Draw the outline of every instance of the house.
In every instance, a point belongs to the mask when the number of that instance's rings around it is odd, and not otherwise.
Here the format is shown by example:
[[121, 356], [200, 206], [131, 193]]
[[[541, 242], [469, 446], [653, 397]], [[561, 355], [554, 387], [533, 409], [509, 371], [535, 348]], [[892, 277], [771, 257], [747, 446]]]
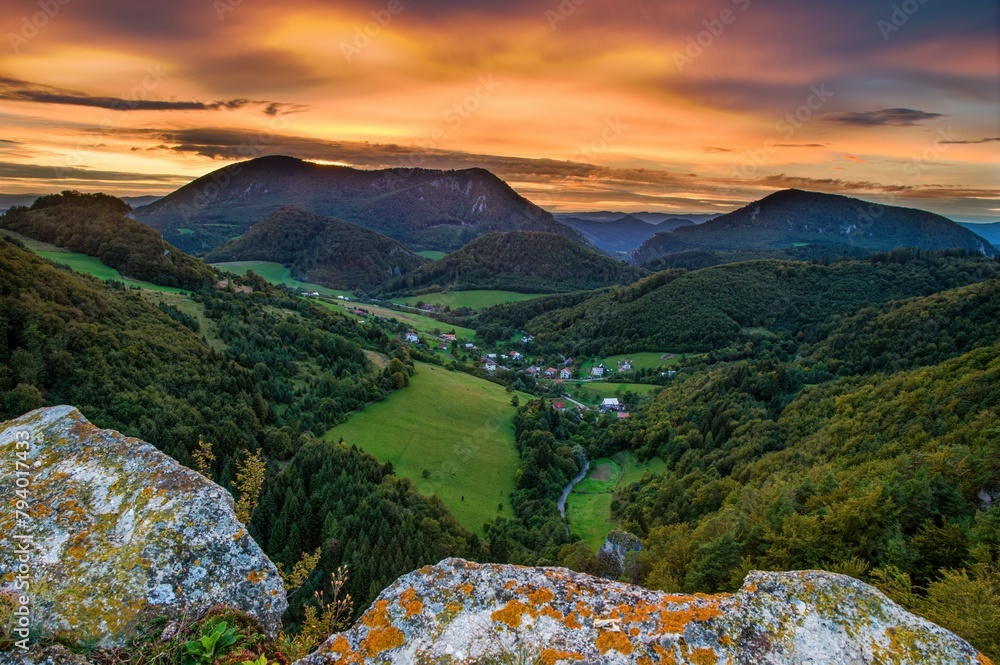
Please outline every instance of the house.
[[569, 368], [565, 368], [560, 371], [560, 378], [564, 380], [571, 379], [572, 377], [572, 372]]
[[464, 345], [466, 350], [472, 350], [476, 348], [474, 344], [472, 343], [467, 343]]
[[418, 343], [420, 340], [419, 335], [415, 332], [411, 331], [406, 333], [405, 338], [406, 342], [411, 343]]
[[345, 300], [345, 297], [341, 295], [338, 295], [337, 298], [339, 300]]
[[525, 373], [531, 376], [537, 376], [537, 374], [542, 370], [536, 366], [533, 365], [531, 366], [525, 370]]
[[619, 363], [619, 371], [625, 372], [629, 371], [633, 369], [633, 365], [631, 360], [627, 359]]
[[510, 355], [510, 358], [514, 360], [522, 360], [523, 358], [523, 354], [517, 351], [513, 351]]
[[484, 363], [484, 368], [487, 372], [494, 373], [497, 369], [497, 363], [492, 361], [488, 361]]
[[605, 373], [605, 368], [602, 362], [602, 364], [592, 368], [590, 372], [593, 377], [603, 377]]
[[550, 378], [550, 379], [556, 376], [558, 372], [555, 368], [551, 367], [550, 367], [545, 370], [545, 373], [546, 377]]
[[456, 341], [457, 337], [455, 334], [447, 333], [441, 335], [441, 339], [445, 340], [447, 342], [452, 342]]
[[497, 358], [497, 354], [495, 353], [491, 353], [486, 355], [489, 360], [496, 360]]
[[554, 401], [551, 406], [555, 409], [560, 411], [565, 410], [567, 404], [563, 401]]
[[534, 340], [534, 336], [528, 335], [526, 335], [521, 337], [521, 342], [526, 344], [531, 342]]
[[618, 420], [620, 420], [625, 419], [629, 417], [631, 413], [621, 411], [616, 414]]
[[448, 346], [446, 343], [442, 342], [443, 343], [439, 344], [438, 349], [442, 351], [446, 351], [448, 350]]
[[602, 403], [601, 408], [601, 412], [614, 411], [621, 411], [623, 408], [618, 399], [616, 398], [605, 398]]

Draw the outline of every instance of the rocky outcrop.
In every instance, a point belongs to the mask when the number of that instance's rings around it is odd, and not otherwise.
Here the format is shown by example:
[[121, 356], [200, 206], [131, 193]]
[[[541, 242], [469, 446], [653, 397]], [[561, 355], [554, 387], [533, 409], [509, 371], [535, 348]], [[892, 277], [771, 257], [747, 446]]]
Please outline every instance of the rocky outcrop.
[[[239, 609], [256, 618], [267, 632], [276, 633], [287, 604], [283, 584], [276, 569], [237, 520], [229, 493], [199, 474], [184, 467], [146, 443], [90, 424], [75, 408], [64, 406], [36, 410], [0, 426], [0, 506], [0, 552], [15, 552], [28, 534], [32, 547], [20, 563], [17, 556], [0, 556], [0, 587], [11, 588], [27, 580], [33, 634], [56, 634], [73, 641], [97, 641], [102, 646], [121, 644], [138, 627], [154, 617], [195, 617], [218, 603]], [[17, 481], [15, 459], [28, 482]], [[19, 499], [25, 502], [21, 516], [12, 510]]]
[[619, 530], [614, 530], [609, 533], [597, 554], [597, 558], [604, 572], [602, 575], [614, 579], [621, 575], [625, 567], [626, 555], [631, 552], [642, 551], [642, 545], [640, 539], [633, 534]]
[[398, 664], [403, 665], [527, 662], [544, 664], [605, 663], [720, 665], [864, 664], [983, 665], [989, 661], [960, 638], [903, 610], [872, 587], [845, 576], [816, 571], [785, 573], [751, 573], [738, 593], [688, 596], [658, 593], [564, 570], [476, 564], [453, 558], [404, 576], [385, 591], [352, 629], [330, 638], [316, 653], [298, 661], [296, 665]]

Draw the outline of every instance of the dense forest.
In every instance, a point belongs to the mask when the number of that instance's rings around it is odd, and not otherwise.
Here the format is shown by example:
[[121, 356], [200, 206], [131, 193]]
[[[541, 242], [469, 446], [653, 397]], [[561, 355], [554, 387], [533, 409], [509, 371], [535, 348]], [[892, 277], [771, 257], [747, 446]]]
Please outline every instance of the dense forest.
[[195, 290], [200, 289], [212, 279], [212, 271], [208, 266], [165, 242], [156, 231], [131, 219], [131, 208], [121, 200], [104, 194], [84, 194], [67, 190], [61, 194], [40, 197], [29, 207], [13, 207], [0, 217], [0, 226], [31, 238], [95, 257], [125, 276], [159, 285]]
[[[353, 410], [405, 384], [413, 366], [406, 351], [379, 331], [326, 311], [251, 276], [236, 285], [253, 291], [206, 288], [193, 296], [224, 350], [214, 349], [198, 319], [170, 305], [156, 306], [120, 283], [107, 284], [61, 269], [7, 240], [0, 240], [0, 417], [6, 419], [44, 405], [75, 404], [93, 423], [147, 440], [182, 463], [196, 469], [200, 440], [211, 444], [212, 460], [206, 472], [231, 490], [238, 466], [251, 453], [261, 451], [267, 461], [267, 479], [250, 531], [275, 561], [292, 566], [305, 551], [322, 547], [321, 565], [292, 603], [293, 622], [318, 586], [341, 564], [352, 566], [348, 587], [359, 611], [400, 574], [448, 555], [477, 555], [479, 540], [459, 526], [437, 501], [423, 497], [364, 452], [314, 438]], [[381, 370], [367, 358], [366, 349], [384, 353], [389, 361]]]
[[508, 337], [520, 325], [536, 336], [538, 348], [573, 355], [603, 356], [642, 351], [708, 352], [761, 334], [793, 337], [837, 314], [847, 314], [862, 308], [986, 280], [996, 275], [1000, 265], [980, 255], [958, 251], [928, 252], [898, 250], [861, 260], [820, 263], [757, 261], [725, 265], [694, 271], [674, 270], [660, 272], [628, 286], [619, 287], [588, 297], [552, 298], [500, 306], [484, 311], [473, 324], [480, 330], [500, 338]]
[[204, 259], [210, 262], [242, 261], [253, 260], [277, 262], [290, 267], [293, 278], [337, 289], [369, 291], [391, 278], [406, 274], [427, 262], [393, 239], [347, 222], [331, 218], [324, 218], [295, 206], [283, 206], [250, 228], [245, 234], [214, 249]]
[[444, 290], [497, 289], [533, 293], [548, 293], [594, 289], [613, 284], [628, 284], [645, 275], [646, 271], [602, 255], [563, 236], [551, 233], [517, 231], [491, 234], [477, 239], [442, 259], [428, 264], [410, 274], [391, 281], [383, 288], [388, 293], [417, 294]]

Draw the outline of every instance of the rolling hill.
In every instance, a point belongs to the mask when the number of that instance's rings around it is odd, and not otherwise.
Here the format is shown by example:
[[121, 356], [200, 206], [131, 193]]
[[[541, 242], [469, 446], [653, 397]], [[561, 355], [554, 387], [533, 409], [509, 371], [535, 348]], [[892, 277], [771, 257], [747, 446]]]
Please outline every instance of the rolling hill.
[[388, 283], [385, 290], [390, 293], [417, 294], [421, 292], [448, 290], [496, 289], [528, 293], [550, 293], [592, 289], [614, 284], [628, 284], [647, 274], [644, 270], [602, 255], [558, 234], [523, 231], [496, 233], [476, 239], [463, 248]]
[[290, 266], [293, 278], [337, 289], [353, 290], [374, 288], [391, 278], [406, 274], [427, 262], [393, 239], [342, 220], [322, 217], [294, 206], [283, 206], [250, 228], [245, 234], [214, 249], [205, 257], [209, 262], [250, 261], [268, 261]]
[[161, 231], [165, 238], [191, 253], [203, 253], [242, 233], [281, 206], [293, 204], [323, 217], [335, 217], [389, 236], [415, 250], [453, 250], [484, 234], [497, 231], [530, 230], [553, 232], [583, 243], [578, 233], [559, 223], [550, 214], [526, 200], [496, 176], [482, 168], [452, 171], [418, 169], [358, 170], [342, 166], [322, 165], [282, 156], [268, 156], [228, 166], [196, 180], [152, 204], [136, 210], [137, 218]]
[[669, 232], [681, 226], [691, 226], [695, 223], [687, 219], [671, 218], [656, 224], [650, 223], [631, 215], [626, 215], [616, 220], [605, 222], [576, 217], [559, 217], [562, 223], [580, 232], [593, 245], [606, 252], [613, 254], [624, 254], [634, 250], [658, 233]]
[[[655, 235], [633, 254], [632, 259], [636, 264], [649, 264], [663, 257], [684, 252], [723, 252], [719, 262], [749, 258], [745, 253], [772, 252], [774, 257], [789, 258], [786, 251], [808, 247], [814, 252], [836, 252], [840, 249], [868, 252], [885, 251], [900, 247], [924, 249], [964, 249], [995, 257], [998, 252], [989, 242], [945, 217], [921, 210], [874, 204], [843, 196], [789, 189], [775, 193], [732, 212], [697, 226], [679, 228], [672, 233]], [[743, 252], [743, 256], [725, 257], [726, 252]]]
[[860, 261], [843, 261], [828, 265], [769, 260], [723, 265], [696, 271], [673, 270], [660, 272], [629, 286], [607, 290], [590, 295], [555, 296], [490, 308], [480, 314], [476, 325], [481, 328], [497, 327], [522, 328], [536, 336], [535, 344], [571, 355], [603, 356], [643, 351], [708, 352], [762, 334], [794, 339], [799, 333], [838, 314], [849, 314], [865, 307], [880, 306], [890, 301], [930, 294], [996, 277], [999, 265], [985, 257], [922, 255], [902, 250]]
[[960, 225], [992, 243], [996, 247], [1000, 248], [1000, 222], [986, 223], [960, 223]]
[[162, 286], [196, 290], [212, 280], [214, 272], [210, 266], [166, 243], [155, 230], [130, 218], [131, 208], [121, 200], [105, 194], [84, 194], [69, 191], [39, 198], [29, 207], [13, 207], [0, 217], [0, 226], [30, 238], [97, 258], [106, 265], [119, 271], [122, 275]]

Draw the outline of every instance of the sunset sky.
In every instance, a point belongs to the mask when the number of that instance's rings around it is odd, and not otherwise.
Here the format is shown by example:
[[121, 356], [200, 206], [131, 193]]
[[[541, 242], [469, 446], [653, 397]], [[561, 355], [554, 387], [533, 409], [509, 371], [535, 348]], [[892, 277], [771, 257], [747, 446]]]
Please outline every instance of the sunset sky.
[[489, 168], [530, 199], [551, 210], [723, 211], [790, 185], [929, 209], [963, 220], [1000, 220], [1000, 20], [997, 0], [843, 0], [835, 3], [812, 0], [463, 0], [283, 0], [0, 0], [4, 38], [0, 48], [0, 193], [42, 193], [71, 188], [124, 195], [163, 194], [228, 162], [271, 153], [360, 167]]

